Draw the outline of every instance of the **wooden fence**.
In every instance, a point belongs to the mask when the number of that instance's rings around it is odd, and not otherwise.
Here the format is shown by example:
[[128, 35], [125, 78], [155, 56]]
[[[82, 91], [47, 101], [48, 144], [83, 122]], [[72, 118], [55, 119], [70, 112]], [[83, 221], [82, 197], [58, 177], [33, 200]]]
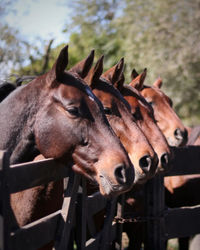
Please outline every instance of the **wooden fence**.
[[[175, 208], [167, 208], [165, 204], [165, 195], [163, 181], [164, 183], [164, 176], [156, 176], [158, 177], [151, 179], [146, 185], [146, 197], [147, 217], [153, 219], [147, 220], [146, 240], [145, 245], [145, 249], [151, 249], [162, 250], [166, 249], [165, 243], [167, 239], [191, 236], [200, 233], [200, 204], [196, 206], [185, 207]], [[172, 168], [165, 176], [172, 176], [192, 174], [200, 174], [200, 146], [189, 146], [182, 148], [173, 148], [174, 155], [173, 166]], [[196, 191], [197, 193], [199, 188], [198, 186]]]
[[[69, 249], [73, 248], [75, 237], [77, 249], [105, 249], [109, 247], [111, 242], [115, 242], [116, 248], [120, 248], [121, 225], [118, 225], [112, 221], [116, 211], [119, 216], [122, 216], [121, 202], [117, 202], [117, 198], [110, 200], [106, 199], [98, 192], [88, 196], [86, 194], [85, 179], [75, 174], [70, 169], [70, 163], [67, 167], [51, 159], [35, 162], [31, 162], [9, 166], [9, 159], [6, 152], [0, 151], [0, 238], [0, 249], [13, 250], [23, 250], [36, 249], [53, 240], [55, 241], [55, 249]], [[16, 225], [14, 216], [10, 207], [10, 194], [53, 181], [61, 179], [65, 177], [65, 188], [64, 199], [62, 209], [41, 219], [33, 222], [21, 228], [16, 229]], [[104, 224], [102, 230], [96, 231], [94, 220], [94, 215], [105, 209]], [[122, 199], [118, 196], [118, 200]]]
[[[79, 249], [108, 249], [112, 246], [116, 249], [121, 249], [122, 224], [117, 223], [112, 219], [116, 216], [123, 217], [123, 196], [118, 197], [111, 200], [107, 200], [98, 192], [92, 195], [87, 196], [85, 179], [73, 173], [70, 169], [71, 165], [65, 166], [51, 159], [38, 162], [32, 162], [14, 165], [9, 165], [9, 158], [6, 152], [0, 150], [0, 250], [23, 250], [36, 249], [53, 240], [55, 241], [55, 249], [72, 249], [75, 245]], [[146, 185], [146, 202], [147, 206], [146, 223], [147, 232], [146, 234], [145, 249], [153, 249], [160, 250], [165, 249], [165, 240], [172, 238], [189, 236], [200, 232], [200, 206], [169, 209], [165, 207], [164, 196], [163, 176], [158, 176], [150, 180]], [[65, 178], [65, 187], [64, 200], [62, 209], [41, 219], [27, 225], [21, 228], [15, 229], [14, 219], [10, 205], [10, 194], [17, 192], [61, 178]], [[166, 175], [170, 176], [174, 175], [193, 174], [200, 173], [200, 146], [189, 146], [179, 149], [173, 148], [174, 156], [173, 169]], [[97, 231], [94, 221], [94, 216], [101, 212], [104, 208], [104, 222], [101, 230]]]

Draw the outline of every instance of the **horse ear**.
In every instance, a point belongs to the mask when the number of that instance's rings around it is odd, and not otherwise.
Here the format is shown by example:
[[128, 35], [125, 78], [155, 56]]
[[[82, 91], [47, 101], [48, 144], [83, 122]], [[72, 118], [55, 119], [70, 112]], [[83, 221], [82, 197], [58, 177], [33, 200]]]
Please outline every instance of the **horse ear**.
[[68, 64], [68, 45], [66, 45], [61, 51], [52, 69], [53, 71], [54, 69], [55, 73], [56, 79], [59, 79], [62, 75]]
[[95, 85], [99, 79], [102, 74], [103, 70], [103, 63], [104, 55], [102, 55], [98, 60], [93, 68], [91, 68], [89, 72], [84, 79], [87, 83], [92, 89], [95, 88]]
[[103, 72], [105, 73], [101, 76], [110, 82], [111, 84], [115, 85], [115, 83], [119, 80], [124, 68], [124, 58], [121, 58], [119, 62], [111, 68], [105, 72]]
[[139, 75], [135, 69], [133, 69], [131, 73], [131, 78], [132, 80], [138, 76]]
[[57, 59], [52, 68], [48, 74], [50, 79], [51, 85], [52, 87], [55, 83], [54, 79], [55, 80], [59, 80], [62, 76], [66, 67], [67, 67], [68, 61], [68, 45], [64, 47], [61, 51]]
[[123, 88], [123, 86], [125, 79], [123, 72], [117, 82], [114, 83], [114, 87], [116, 88], [121, 92]]
[[78, 74], [81, 78], [85, 78], [89, 71], [92, 65], [94, 58], [94, 56], [95, 50], [92, 50], [88, 56], [88, 57], [84, 59], [78, 63], [69, 70], [70, 72], [74, 72]]
[[163, 83], [161, 78], [159, 77], [153, 84], [153, 86], [158, 87], [156, 88], [161, 88], [162, 84]]
[[147, 70], [145, 67], [144, 71], [135, 78], [133, 79], [129, 85], [135, 88], [139, 91], [142, 90], [144, 81], [146, 77]]

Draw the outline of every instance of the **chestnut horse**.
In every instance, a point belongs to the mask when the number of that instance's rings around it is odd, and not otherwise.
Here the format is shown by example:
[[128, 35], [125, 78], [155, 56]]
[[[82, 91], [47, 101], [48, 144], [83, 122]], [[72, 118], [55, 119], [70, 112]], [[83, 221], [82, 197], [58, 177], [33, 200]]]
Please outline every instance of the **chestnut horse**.
[[84, 71], [83, 64], [86, 59], [76, 65], [69, 70], [78, 73], [88, 84], [92, 88], [93, 92], [99, 99], [103, 103], [104, 110], [109, 122], [116, 134], [119, 138], [127, 151], [131, 160], [134, 165], [135, 169], [135, 180], [134, 184], [138, 183], [142, 183], [155, 175], [158, 159], [157, 161], [157, 156], [148, 141], [144, 134], [136, 124], [131, 114], [130, 110], [130, 106], [117, 89], [114, 88], [113, 84], [118, 77], [120, 76], [123, 69], [123, 60], [116, 64], [112, 73], [112, 77], [107, 80], [101, 76], [103, 69], [103, 55], [97, 62], [95, 66], [89, 72], [85, 77], [82, 75], [82, 71]]
[[139, 90], [142, 95], [146, 100], [152, 107], [154, 111], [154, 114], [157, 124], [163, 133], [167, 140], [170, 146], [176, 146], [176, 147], [185, 145], [187, 141], [187, 131], [185, 127], [182, 123], [180, 119], [172, 108], [172, 100], [160, 89], [162, 85], [162, 81], [159, 77], [154, 83], [153, 86], [144, 85], [142, 81], [138, 81], [138, 79], [142, 78], [145, 73], [146, 75], [146, 69], [142, 73], [138, 75], [134, 69], [132, 72], [133, 81], [129, 84]]
[[[125, 75], [121, 74], [120, 79], [116, 81], [114, 85], [128, 102], [131, 108], [131, 112], [137, 124], [143, 132], [148, 139], [158, 156], [159, 160], [158, 169], [157, 167], [157, 172], [161, 172], [169, 170], [171, 159], [171, 154], [170, 149], [166, 140], [163, 134], [157, 125], [154, 116], [153, 110], [151, 106], [137, 90], [133, 87], [129, 85], [124, 85], [124, 76]], [[114, 67], [103, 74], [104, 78], [109, 79], [110, 75], [114, 69]], [[145, 75], [138, 80], [140, 81], [144, 81]]]
[[[181, 121], [175, 113], [172, 107], [172, 102], [170, 98], [163, 93], [160, 89], [162, 85], [162, 81], [159, 77], [154, 83], [152, 87], [141, 84], [141, 85], [136, 86], [141, 92], [148, 102], [150, 102], [153, 108], [156, 119], [158, 119], [158, 125], [161, 129], [163, 133], [166, 137], [170, 146], [184, 146], [187, 141], [187, 129], [183, 125]], [[195, 205], [199, 204], [200, 202], [199, 196], [195, 194], [196, 187], [200, 185], [200, 175], [186, 175], [182, 176], [173, 176], [164, 178], [164, 182], [166, 190], [166, 204], [170, 207], [175, 207]], [[188, 249], [189, 243], [188, 238], [179, 239], [179, 249]], [[134, 79], [142, 77], [145, 71], [139, 75], [134, 69], [131, 75], [136, 78], [134, 78], [131, 84], [135, 85], [134, 84]], [[169, 132], [172, 127], [174, 131]]]
[[[41, 154], [46, 158], [53, 158], [58, 159], [63, 163], [74, 161], [73, 169], [77, 172], [91, 179], [98, 183], [102, 194], [107, 196], [116, 195], [129, 190], [134, 180], [134, 170], [127, 153], [121, 143], [112, 130], [104, 114], [102, 105], [90, 89], [77, 74], [66, 72], [65, 69], [68, 63], [68, 47], [66, 46], [61, 51], [52, 69], [47, 73], [36, 78], [28, 84], [18, 88], [9, 95], [0, 105], [0, 128], [1, 134], [0, 149], [7, 150], [10, 156], [10, 163], [13, 164], [33, 160], [35, 156]], [[16, 219], [17, 226], [22, 226], [30, 222], [40, 208], [35, 206], [37, 198], [37, 188], [31, 189], [11, 195], [11, 206]], [[62, 200], [62, 192], [58, 194], [58, 200]]]
[[[138, 125], [142, 130], [146, 136], [153, 147], [159, 158], [158, 173], [166, 171], [170, 168], [171, 155], [169, 147], [167, 142], [161, 131], [157, 125], [154, 117], [153, 110], [150, 104], [148, 104], [142, 95], [133, 87], [128, 85], [124, 85], [124, 76], [122, 73], [119, 80], [115, 82], [114, 86], [119, 90], [124, 97], [129, 103], [131, 107], [132, 114]], [[124, 211], [125, 217], [134, 212], [135, 216], [139, 216], [143, 215], [144, 201], [144, 191], [142, 185], [137, 185], [130, 191], [125, 194], [125, 204]], [[139, 223], [125, 223], [124, 228], [129, 238], [129, 249], [140, 249], [142, 240], [141, 236], [143, 235], [143, 224]], [[104, 77], [109, 78], [111, 73], [114, 69], [114, 67], [104, 73]], [[144, 81], [146, 75], [137, 80]]]

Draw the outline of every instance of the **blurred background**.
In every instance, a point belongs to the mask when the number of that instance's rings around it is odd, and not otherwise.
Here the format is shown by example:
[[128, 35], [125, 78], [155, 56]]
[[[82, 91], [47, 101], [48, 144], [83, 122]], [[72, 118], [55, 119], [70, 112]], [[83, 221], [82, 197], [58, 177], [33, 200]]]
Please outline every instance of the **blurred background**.
[[130, 76], [133, 68], [140, 72], [146, 67], [148, 72], [145, 84], [150, 85], [160, 76], [163, 80], [163, 90], [172, 98], [175, 110], [183, 120], [184, 124], [192, 126], [200, 124], [200, 16], [200, 0], [170, 0], [166, 1], [160, 0], [77, 0], [73, 1], [63, 0], [51, 0], [47, 1], [37, 0], [0, 0], [0, 79], [9, 79], [11, 74], [24, 75], [39, 75], [47, 71], [52, 65], [60, 50], [64, 45], [69, 44], [69, 68], [89, 54], [90, 50], [94, 48], [96, 52], [96, 60], [101, 54], [105, 54], [105, 70], [117, 63], [121, 57], [125, 58], [126, 68], [125, 66], [126, 83], [130, 83]]

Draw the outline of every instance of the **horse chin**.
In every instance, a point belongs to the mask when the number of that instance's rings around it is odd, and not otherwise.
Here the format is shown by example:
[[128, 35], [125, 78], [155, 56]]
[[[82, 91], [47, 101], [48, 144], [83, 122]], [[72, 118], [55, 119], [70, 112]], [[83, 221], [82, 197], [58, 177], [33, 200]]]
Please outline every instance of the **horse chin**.
[[101, 194], [106, 197], [109, 198], [120, 194], [123, 193], [124, 187], [125, 186], [111, 184], [111, 183], [105, 176], [101, 175], [99, 177], [98, 183], [99, 181], [99, 189]]

